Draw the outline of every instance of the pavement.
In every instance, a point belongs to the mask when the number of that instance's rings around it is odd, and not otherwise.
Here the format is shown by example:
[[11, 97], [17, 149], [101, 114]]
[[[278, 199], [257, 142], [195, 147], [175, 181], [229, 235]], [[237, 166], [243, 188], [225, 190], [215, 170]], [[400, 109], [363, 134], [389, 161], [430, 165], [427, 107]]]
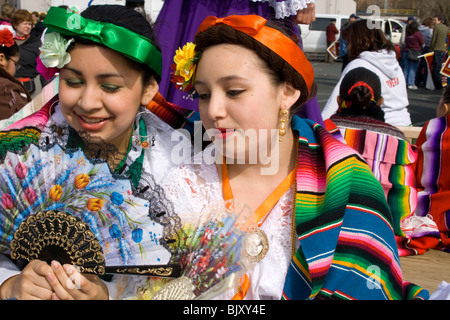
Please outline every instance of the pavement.
[[[436, 115], [436, 110], [440, 100], [443, 90], [430, 91], [424, 88], [420, 88], [417, 90], [412, 90], [408, 89], [408, 97], [410, 105], [409, 105], [408, 109], [410, 113], [412, 122], [414, 126], [422, 126], [430, 119], [434, 118]], [[315, 73], [315, 77], [318, 88], [317, 98], [321, 109], [323, 109], [332, 91], [339, 80], [341, 74], [342, 64], [341, 62], [336, 62], [331, 64], [319, 61], [311, 60]]]

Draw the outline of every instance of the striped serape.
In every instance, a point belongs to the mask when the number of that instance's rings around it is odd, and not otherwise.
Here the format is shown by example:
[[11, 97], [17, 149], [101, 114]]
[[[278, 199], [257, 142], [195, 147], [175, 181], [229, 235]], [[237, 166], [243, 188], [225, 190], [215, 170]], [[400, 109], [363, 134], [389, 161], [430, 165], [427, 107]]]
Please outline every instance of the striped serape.
[[394, 233], [393, 220], [382, 188], [361, 156], [353, 149], [337, 140], [321, 126], [310, 121], [294, 117], [292, 125], [299, 134], [296, 205], [296, 231], [301, 244], [291, 262], [286, 279], [283, 295], [285, 299], [428, 299], [428, 291], [403, 280]]
[[383, 188], [384, 193], [393, 216], [395, 235], [402, 237], [406, 237], [400, 226], [401, 222], [414, 214], [417, 206], [417, 192], [413, 164], [417, 158], [417, 148], [402, 138], [402, 133], [396, 128], [381, 121], [374, 120], [370, 121], [362, 121], [366, 118], [340, 117], [333, 116], [332, 119], [327, 119], [325, 123], [327, 130], [336, 135], [332, 129], [337, 129], [347, 145], [351, 147], [359, 153], [364, 159]]
[[424, 250], [432, 248], [440, 249], [450, 252], [450, 240], [449, 236], [450, 228], [450, 171], [448, 167], [450, 159], [450, 115], [432, 119], [425, 124], [420, 133], [416, 143], [419, 151], [417, 160], [414, 165], [418, 187], [418, 204], [416, 215], [423, 217], [429, 217], [435, 222], [438, 228], [440, 236], [439, 242], [435, 239], [426, 234], [419, 238], [414, 243], [408, 243], [409, 248], [413, 249], [418, 247]]

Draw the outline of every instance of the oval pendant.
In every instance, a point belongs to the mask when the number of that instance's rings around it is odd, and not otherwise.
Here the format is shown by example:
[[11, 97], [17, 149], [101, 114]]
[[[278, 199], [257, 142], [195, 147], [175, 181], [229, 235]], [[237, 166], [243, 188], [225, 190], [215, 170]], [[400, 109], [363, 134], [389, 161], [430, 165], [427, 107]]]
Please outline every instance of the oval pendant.
[[269, 247], [269, 243], [268, 238], [265, 232], [259, 228], [255, 228], [247, 237], [245, 242], [245, 246], [248, 257], [251, 262], [258, 262], [262, 260], [266, 255], [268, 251]]

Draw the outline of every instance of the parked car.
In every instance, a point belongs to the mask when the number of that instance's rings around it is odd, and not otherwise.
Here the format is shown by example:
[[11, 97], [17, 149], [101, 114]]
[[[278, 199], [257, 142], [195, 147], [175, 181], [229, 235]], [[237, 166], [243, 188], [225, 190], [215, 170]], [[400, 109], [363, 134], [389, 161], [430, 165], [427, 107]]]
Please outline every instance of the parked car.
[[[303, 43], [303, 48], [305, 53], [321, 54], [325, 54], [327, 49], [326, 36], [326, 28], [330, 23], [332, 18], [336, 19], [336, 26], [338, 30], [349, 20], [349, 16], [345, 15], [323, 14], [316, 14], [316, 21], [308, 25], [299, 25], [301, 35]], [[403, 22], [395, 19], [387, 18], [382, 19], [374, 19], [370, 22], [377, 26], [381, 27], [389, 39], [397, 46], [400, 42], [402, 31], [405, 25]], [[336, 38], [338, 39], [339, 35]]]

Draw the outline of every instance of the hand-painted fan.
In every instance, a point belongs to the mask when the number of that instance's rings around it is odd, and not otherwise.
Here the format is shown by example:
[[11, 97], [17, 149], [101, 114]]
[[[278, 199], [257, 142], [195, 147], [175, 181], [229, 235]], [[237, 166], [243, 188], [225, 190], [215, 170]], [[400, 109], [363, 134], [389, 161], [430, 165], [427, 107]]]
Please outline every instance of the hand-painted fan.
[[192, 215], [190, 221], [185, 223], [178, 234], [178, 241], [175, 245], [174, 259], [181, 262], [182, 270], [182, 276], [167, 283], [151, 296], [153, 300], [210, 299], [231, 288], [240, 286], [239, 277], [254, 267], [252, 258], [249, 254], [249, 237], [255, 230], [251, 210], [241, 210], [237, 215], [232, 205], [228, 203], [223, 205], [209, 205], [196, 217]]
[[99, 274], [110, 273], [124, 273], [166, 277], [175, 277], [179, 275], [179, 265], [169, 263], [172, 255], [166, 243], [163, 226], [149, 216], [150, 203], [133, 191], [129, 180], [120, 175], [112, 174], [106, 162], [89, 160], [81, 150], [63, 150], [57, 143], [44, 151], [32, 143], [25, 151], [15, 153], [8, 152], [0, 165], [0, 193], [2, 204], [0, 208], [0, 253], [10, 254], [12, 258], [27, 261], [38, 258], [47, 261], [55, 260], [76, 265], [81, 271]]

